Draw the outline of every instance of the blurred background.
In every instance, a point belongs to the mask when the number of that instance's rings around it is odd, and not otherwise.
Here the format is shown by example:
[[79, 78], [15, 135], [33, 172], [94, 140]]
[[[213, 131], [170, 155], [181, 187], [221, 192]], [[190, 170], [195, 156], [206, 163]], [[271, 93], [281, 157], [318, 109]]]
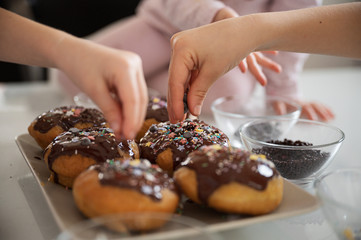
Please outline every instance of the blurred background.
[[[81, 37], [85, 37], [105, 26], [120, 19], [131, 15], [135, 13], [135, 9], [140, 0], [78, 0], [0, 0], [0, 7], [4, 8], [23, 16], [52, 27], [63, 30], [76, 36]], [[0, 82], [13, 82], [36, 81], [46, 81], [48, 77], [47, 70], [42, 68], [2, 62], [0, 60], [0, 69], [1, 75]]]
[[[122, 0], [53, 0], [0, 0], [0, 7], [7, 9], [25, 17], [32, 19], [39, 22], [65, 31], [79, 37], [85, 37], [105, 26], [120, 19], [134, 14], [136, 7], [141, 0], [130, 0], [126, 1]], [[48, 76], [47, 69], [37, 67], [1, 62], [0, 60], [0, 69], [1, 75], [0, 82], [48, 81]], [[304, 67], [305, 69], [320, 68], [327, 68], [361, 66], [361, 61], [346, 58], [320, 55], [310, 55]], [[349, 2], [353, 1], [339, 0], [324, 0], [321, 4], [325, 5]]]

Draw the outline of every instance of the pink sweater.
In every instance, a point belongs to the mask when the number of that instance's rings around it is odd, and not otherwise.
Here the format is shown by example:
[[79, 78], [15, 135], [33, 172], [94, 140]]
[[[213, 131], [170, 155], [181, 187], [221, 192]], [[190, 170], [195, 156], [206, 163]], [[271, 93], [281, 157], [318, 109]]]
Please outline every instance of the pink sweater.
[[[313, 0], [226, 0], [222, 1], [212, 0], [143, 0], [137, 10], [137, 14], [147, 20], [147, 22], [167, 36], [170, 37], [175, 33], [179, 31], [188, 29], [211, 23], [216, 13], [221, 9], [227, 6], [236, 11], [239, 15], [243, 15], [260, 12], [281, 11], [318, 6], [321, 1]], [[304, 54], [282, 52], [276, 56], [268, 56], [279, 63], [283, 68], [283, 72], [279, 74], [263, 69], [269, 81], [266, 87], [266, 91], [268, 95], [278, 95], [295, 99], [299, 98], [300, 94], [297, 82], [298, 78], [298, 74], [302, 71], [303, 65], [308, 55]]]
[[207, 24], [211, 23], [215, 15], [218, 11], [226, 6], [230, 7], [240, 15], [243, 15], [260, 12], [267, 12], [282, 11], [301, 8], [312, 7], [318, 5], [316, 0], [265, 0], [226, 0], [222, 1], [212, 0], [143, 0], [137, 9], [138, 13], [146, 18], [155, 26], [164, 31], [172, 34], [175, 32], [201, 26]]

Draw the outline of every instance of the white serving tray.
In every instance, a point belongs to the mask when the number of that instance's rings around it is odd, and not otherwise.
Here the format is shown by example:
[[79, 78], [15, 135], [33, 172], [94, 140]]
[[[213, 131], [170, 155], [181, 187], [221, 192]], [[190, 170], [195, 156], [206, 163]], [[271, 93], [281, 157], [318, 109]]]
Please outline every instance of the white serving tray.
[[[202, 207], [196, 204], [188, 202], [184, 203], [184, 210], [182, 215], [193, 218], [206, 224], [209, 231], [219, 231], [237, 228], [244, 226], [293, 216], [310, 212], [318, 208], [319, 204], [315, 197], [297, 186], [285, 180], [284, 183], [284, 194], [282, 202], [276, 210], [268, 214], [259, 216], [249, 216], [220, 213], [208, 208]], [[78, 210], [73, 200], [72, 191], [52, 182], [48, 182], [49, 172], [42, 158], [42, 150], [29, 134], [21, 134], [15, 139], [19, 149], [37, 181], [56, 221], [61, 230], [65, 230], [72, 226], [87, 219], [78, 211]]]

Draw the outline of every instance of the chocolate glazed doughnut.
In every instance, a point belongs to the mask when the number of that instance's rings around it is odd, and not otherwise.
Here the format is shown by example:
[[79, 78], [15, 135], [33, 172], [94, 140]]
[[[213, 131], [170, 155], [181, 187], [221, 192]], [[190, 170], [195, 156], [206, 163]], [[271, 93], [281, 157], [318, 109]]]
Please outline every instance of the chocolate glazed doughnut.
[[265, 159], [263, 155], [257, 155], [249, 153], [239, 149], [231, 149], [217, 145], [203, 147], [191, 153], [188, 157], [179, 167], [174, 174], [175, 181], [186, 196], [197, 203], [205, 204], [217, 210], [230, 213], [249, 214], [253, 215], [264, 214], [273, 211], [281, 202], [283, 195], [283, 179], [275, 168], [273, 163]]
[[32, 122], [28, 128], [29, 134], [34, 138], [41, 148], [45, 149], [49, 145], [53, 139], [61, 133], [67, 131], [71, 128], [74, 127], [79, 129], [83, 129], [91, 127], [109, 127], [102, 113], [98, 109], [85, 108], [81, 106], [63, 106], [51, 110], [40, 115]]
[[160, 123], [156, 125], [152, 125], [149, 129], [146, 134], [141, 140], [139, 144], [141, 158], [148, 159], [153, 163], [157, 163], [160, 167], [172, 175], [174, 170], [180, 163], [186, 159], [187, 155], [202, 146], [216, 144], [228, 146], [229, 142], [227, 136], [222, 131], [199, 120], [193, 120], [187, 119], [187, 120], [173, 124], [169, 122]]
[[139, 143], [141, 138], [143, 137], [151, 126], [153, 124], [157, 124], [161, 122], [165, 122], [169, 120], [167, 108], [167, 104], [166, 99], [159, 97], [151, 97], [149, 100], [148, 104], [147, 109], [145, 120], [142, 126], [137, 135], [135, 140]]
[[151, 165], [149, 161], [145, 160], [127, 160], [122, 162], [108, 161], [102, 164], [92, 166], [87, 170], [80, 174], [74, 182], [73, 195], [77, 206], [82, 213], [88, 217], [97, 217], [105, 215], [120, 214], [127, 217], [126, 213], [137, 213], [137, 219], [127, 219], [107, 226], [113, 229], [121, 231], [125, 228], [129, 230], [141, 231], [145, 231], [160, 227], [166, 222], [162, 219], [156, 219], [151, 217], [151, 213], [172, 213], [176, 210], [179, 200], [179, 196], [173, 180], [161, 169], [155, 165]]
[[96, 128], [81, 130], [76, 128], [72, 128], [67, 132], [65, 132], [56, 137], [50, 145], [46, 149], [44, 153], [44, 159], [51, 173], [51, 180], [64, 186], [71, 187], [76, 176], [91, 165], [102, 162], [104, 162], [108, 159], [115, 159], [119, 160], [133, 158], [139, 158], [139, 152], [137, 144], [131, 140], [126, 140], [120, 141], [116, 140], [115, 136], [112, 130], [108, 128]]

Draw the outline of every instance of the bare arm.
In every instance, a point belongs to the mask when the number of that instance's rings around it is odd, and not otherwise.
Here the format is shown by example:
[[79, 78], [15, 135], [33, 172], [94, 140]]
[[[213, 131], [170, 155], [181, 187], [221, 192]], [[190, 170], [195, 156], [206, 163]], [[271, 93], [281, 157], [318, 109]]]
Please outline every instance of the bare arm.
[[[89, 95], [100, 108], [118, 137], [123, 136], [127, 138], [134, 138], [144, 119], [148, 99], [146, 86], [143, 74], [141, 61], [138, 55], [126, 51], [116, 50], [99, 45], [86, 40], [77, 38], [66, 33], [43, 25], [17, 15], [0, 8], [0, 60], [24, 64], [58, 68], [64, 71], [85, 93]], [[112, 98], [111, 93], [115, 93], [118, 98]]]
[[260, 14], [255, 17], [255, 21], [265, 29], [271, 28], [269, 32], [273, 34], [266, 34], [264, 41], [258, 48], [267, 50], [268, 49], [289, 51], [298, 52], [313, 53], [333, 55], [355, 58], [361, 58], [361, 3], [350, 3], [346, 4], [342, 4], [290, 11], [274, 13]]
[[276, 50], [326, 54], [357, 58], [361, 58], [361, 2], [327, 6], [280, 12], [256, 14], [229, 19], [175, 34], [172, 38], [171, 43], [173, 50], [169, 69], [168, 110], [171, 121], [176, 121], [183, 118], [183, 96], [185, 84], [190, 80], [190, 86], [188, 94], [188, 104], [190, 111], [193, 115], [199, 115], [200, 109], [209, 87], [222, 75], [239, 64], [244, 58], [254, 51]]
[[22, 64], [35, 65], [47, 67], [55, 67], [55, 63], [53, 57], [48, 56], [53, 56], [57, 45], [67, 34], [63, 32], [44, 26], [0, 8], [0, 59], [4, 61], [20, 63]]

